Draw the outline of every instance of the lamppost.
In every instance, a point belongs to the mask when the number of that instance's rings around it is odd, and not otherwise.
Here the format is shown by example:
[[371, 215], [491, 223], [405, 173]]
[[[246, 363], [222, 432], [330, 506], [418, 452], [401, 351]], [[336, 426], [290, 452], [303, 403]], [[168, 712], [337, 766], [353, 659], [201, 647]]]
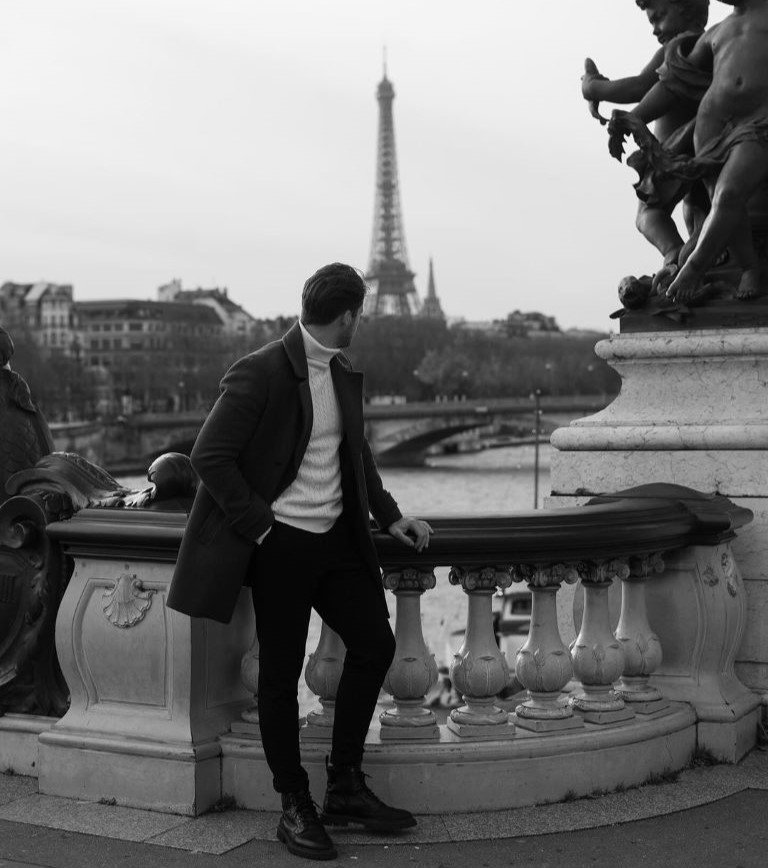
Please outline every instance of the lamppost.
[[539, 448], [541, 425], [541, 411], [540, 406], [541, 390], [537, 388], [533, 393], [534, 405], [534, 417], [535, 421], [534, 428], [534, 435], [535, 439], [534, 446], [534, 487], [533, 508], [538, 510], [539, 486], [539, 463], [540, 459]]

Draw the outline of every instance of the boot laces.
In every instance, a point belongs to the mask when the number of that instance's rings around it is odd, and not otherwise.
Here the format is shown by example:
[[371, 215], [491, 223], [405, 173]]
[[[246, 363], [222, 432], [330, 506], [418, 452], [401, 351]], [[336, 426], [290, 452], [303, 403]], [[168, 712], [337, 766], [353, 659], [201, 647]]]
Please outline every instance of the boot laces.
[[308, 792], [300, 794], [296, 799], [296, 811], [303, 821], [308, 822], [317, 822], [319, 806], [314, 800]]
[[367, 773], [360, 771], [359, 774], [359, 784], [360, 788], [365, 794], [379, 805], [384, 805], [383, 801], [367, 786], [366, 779], [371, 778]]

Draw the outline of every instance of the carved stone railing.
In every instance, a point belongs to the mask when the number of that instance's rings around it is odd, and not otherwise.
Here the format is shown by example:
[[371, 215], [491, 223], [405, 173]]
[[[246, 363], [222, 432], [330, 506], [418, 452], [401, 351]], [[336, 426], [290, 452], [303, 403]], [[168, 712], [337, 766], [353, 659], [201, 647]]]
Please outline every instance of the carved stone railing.
[[[646, 486], [571, 509], [542, 510], [501, 517], [429, 519], [435, 531], [428, 549], [418, 554], [383, 533], [375, 536], [387, 587], [396, 600], [396, 654], [384, 685], [392, 698], [373, 723], [366, 747], [366, 765], [381, 796], [421, 812], [490, 809], [640, 783], [651, 775], [686, 765], [697, 745], [733, 761], [754, 744], [759, 700], [733, 675], [733, 660], [744, 623], [744, 592], [729, 540], [752, 515], [726, 499], [672, 486]], [[74, 566], [56, 621], [56, 648], [72, 701], [67, 714], [38, 734], [40, 792], [197, 814], [226, 793], [252, 809], [277, 807], [260, 739], [258, 691], [258, 648], [249, 591], [245, 588], [230, 626], [186, 617], [165, 607], [165, 597], [186, 523], [184, 511], [121, 508], [109, 502], [47, 525], [46, 536]], [[437, 567], [449, 567], [449, 582], [468, 599], [466, 631], [451, 663], [451, 677], [463, 700], [443, 724], [424, 701], [437, 678], [437, 667], [421, 630], [421, 601], [435, 589]], [[302, 723], [302, 751], [315, 791], [322, 787], [345, 646], [326, 626], [307, 666], [306, 681], [320, 702]], [[526, 582], [532, 596], [531, 630], [512, 671], [495, 641], [491, 595], [514, 582]], [[566, 586], [578, 587], [584, 613], [571, 631], [554, 601]], [[22, 522], [10, 523], [7, 535], [23, 557], [34, 556], [35, 536]], [[516, 682], [526, 689], [511, 704], [507, 694]], [[564, 643], [565, 626], [576, 637], [570, 648]]]
[[[671, 667], [688, 666], [688, 674], [662, 692], [653, 681], [654, 674], [664, 677], [662, 643], [649, 622], [646, 587], [665, 573], [665, 552], [677, 571], [680, 552], [704, 547], [695, 558], [727, 545], [737, 528], [751, 521], [751, 513], [720, 496], [709, 496], [676, 486], [652, 485], [594, 500], [587, 507], [521, 513], [501, 518], [428, 518], [435, 531], [428, 549], [418, 555], [381, 533], [376, 538], [386, 586], [397, 598], [395, 658], [384, 684], [394, 704], [380, 715], [382, 743], [457, 739], [468, 742], [512, 739], [516, 727], [541, 734], [583, 730], [586, 725], [614, 726], [640, 718], [650, 719], [669, 711], [671, 698], [692, 701], [701, 680], [720, 684], [725, 698], [735, 683], [732, 668], [709, 662], [706, 674], [696, 659], [702, 642], [716, 645], [727, 656], [739, 641], [732, 625], [744, 619], [738, 606], [730, 613], [730, 633], [703, 621], [695, 610], [688, 616], [689, 641]], [[437, 680], [437, 667], [421, 633], [421, 596], [435, 587], [434, 569], [450, 566], [449, 582], [460, 586], [470, 599], [464, 640], [451, 665], [451, 678], [465, 704], [451, 712], [445, 727], [437, 727], [433, 712], [425, 706], [425, 696]], [[527, 691], [510, 715], [499, 695], [513, 680], [506, 659], [497, 646], [492, 627], [491, 594], [513, 582], [525, 582], [532, 593], [531, 629], [526, 642], [518, 652], [514, 675]], [[561, 585], [579, 583], [583, 593], [583, 616], [570, 649], [562, 641], [555, 599]], [[323, 708], [332, 707], [343, 662], [343, 644], [335, 637], [335, 651], [320, 699]], [[719, 721], [754, 711], [758, 700], [742, 685], [737, 703], [724, 698]], [[729, 746], [723, 733], [699, 745], [734, 760], [743, 749]], [[667, 581], [665, 606], [671, 605], [676, 592]], [[317, 726], [306, 725], [307, 735], [317, 736]], [[328, 641], [325, 629], [316, 656]], [[307, 685], [319, 693], [308, 671]], [[723, 611], [729, 604], [727, 594], [721, 602]]]

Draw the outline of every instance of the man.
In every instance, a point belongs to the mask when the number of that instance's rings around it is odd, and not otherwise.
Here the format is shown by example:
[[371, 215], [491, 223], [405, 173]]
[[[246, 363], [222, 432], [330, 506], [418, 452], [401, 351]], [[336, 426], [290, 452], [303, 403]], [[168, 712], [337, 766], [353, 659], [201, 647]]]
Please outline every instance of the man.
[[384, 488], [363, 432], [362, 375], [353, 371], [339, 349], [349, 346], [357, 330], [367, 287], [357, 270], [336, 262], [319, 269], [303, 286], [301, 319], [281, 339], [237, 361], [222, 379], [221, 392], [197, 439], [190, 458], [202, 482], [190, 514], [167, 604], [190, 615], [229, 621], [243, 581], [252, 586], [260, 660], [258, 697], [263, 748], [284, 808], [276, 833], [292, 853], [314, 859], [335, 858], [335, 849], [315, 811], [300, 758], [297, 693], [312, 606], [344, 642], [347, 650], [337, 696], [323, 820], [330, 824], [360, 823], [371, 830], [392, 831], [416, 824], [410, 813], [384, 805], [367, 787], [360, 767], [366, 732], [395, 647], [370, 526], [369, 513], [396, 538], [420, 552], [427, 546], [431, 529], [426, 522], [402, 516], [392, 496]]

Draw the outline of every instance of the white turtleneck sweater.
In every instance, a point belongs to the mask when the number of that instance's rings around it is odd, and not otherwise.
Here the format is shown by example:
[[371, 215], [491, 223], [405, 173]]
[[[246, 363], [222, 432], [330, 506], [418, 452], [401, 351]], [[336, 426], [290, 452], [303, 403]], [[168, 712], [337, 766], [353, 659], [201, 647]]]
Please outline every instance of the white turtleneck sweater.
[[323, 533], [330, 529], [342, 511], [342, 499], [339, 448], [343, 434], [340, 412], [330, 370], [330, 361], [340, 350], [323, 346], [299, 322], [307, 360], [309, 385], [312, 403], [313, 419], [310, 438], [295, 480], [271, 505], [276, 520], [313, 533]]

